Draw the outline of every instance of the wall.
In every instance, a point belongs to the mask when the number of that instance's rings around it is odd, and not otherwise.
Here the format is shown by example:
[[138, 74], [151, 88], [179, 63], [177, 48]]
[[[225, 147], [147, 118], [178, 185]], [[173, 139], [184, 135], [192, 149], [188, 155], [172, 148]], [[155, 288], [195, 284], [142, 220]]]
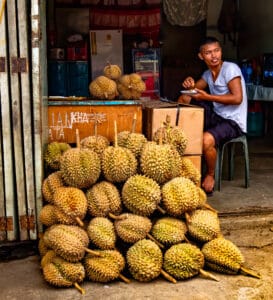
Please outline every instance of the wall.
[[241, 20], [241, 28], [239, 37], [240, 53], [241, 58], [247, 57], [245, 58], [256, 56], [261, 54], [265, 52], [273, 52], [273, 20], [272, 16], [273, 8], [273, 0], [261, 0], [258, 2], [254, 0], [240, 0]]

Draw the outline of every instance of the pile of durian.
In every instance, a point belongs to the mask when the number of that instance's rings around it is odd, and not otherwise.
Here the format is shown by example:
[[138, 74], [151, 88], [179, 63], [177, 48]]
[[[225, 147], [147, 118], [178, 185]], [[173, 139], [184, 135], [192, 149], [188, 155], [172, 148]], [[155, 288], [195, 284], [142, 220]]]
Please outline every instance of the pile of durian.
[[214, 280], [219, 280], [211, 271], [229, 274], [243, 274], [261, 278], [258, 273], [245, 267], [243, 255], [237, 246], [222, 235], [218, 214], [207, 202], [207, 196], [200, 187], [200, 172], [184, 154], [189, 140], [181, 128], [170, 126], [170, 120], [168, 116], [166, 121], [155, 133], [152, 141], [148, 141], [143, 134], [134, 132], [135, 118], [131, 130], [119, 132], [115, 124], [115, 140], [111, 144], [104, 136], [92, 135], [81, 140], [77, 132], [77, 146], [56, 142], [48, 143], [44, 156], [46, 167], [48, 174], [43, 182], [42, 189], [44, 204], [39, 214], [39, 220], [44, 226], [44, 231], [41, 235], [38, 246], [41, 259], [41, 268], [44, 278], [49, 284], [59, 287], [75, 287], [82, 293], [86, 293], [80, 285], [84, 280], [105, 283], [118, 280], [128, 283], [132, 280], [143, 282], [149, 282], [161, 276], [173, 283], [199, 275]]
[[93, 98], [101, 100], [105, 99], [108, 100], [112, 100], [117, 98], [127, 100], [135, 100], [140, 99], [141, 95], [146, 89], [146, 85], [139, 74], [135, 73], [127, 74], [123, 74], [119, 66], [115, 64], [110, 64], [109, 61], [104, 68], [101, 75], [95, 78], [91, 81], [89, 85], [89, 89], [90, 93]]

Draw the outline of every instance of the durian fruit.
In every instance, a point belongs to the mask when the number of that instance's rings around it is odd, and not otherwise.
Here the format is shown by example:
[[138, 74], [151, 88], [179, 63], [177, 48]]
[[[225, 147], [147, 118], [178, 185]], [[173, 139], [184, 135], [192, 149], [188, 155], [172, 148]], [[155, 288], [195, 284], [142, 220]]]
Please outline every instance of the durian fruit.
[[220, 236], [221, 234], [220, 223], [219, 219], [218, 214], [210, 210], [204, 209], [197, 209], [193, 211], [188, 213], [185, 213], [187, 226], [188, 228], [188, 233], [189, 233], [191, 237], [200, 242], [207, 242], [211, 240]]
[[185, 152], [186, 148], [188, 144], [188, 138], [185, 133], [183, 129], [177, 126], [171, 126], [171, 119], [169, 115], [166, 115], [166, 120], [163, 127], [157, 129], [153, 136], [153, 141], [160, 143], [161, 138], [162, 139], [162, 143], [165, 144], [169, 144], [173, 145], [181, 156], [183, 156]]
[[[83, 222], [82, 221], [84, 218], [87, 212], [87, 199], [84, 192], [80, 189], [75, 187], [60, 187], [56, 189], [56, 190], [53, 197], [53, 202], [64, 214], [67, 217], [72, 221], [71, 225], [72, 224], [76, 222], [81, 226], [83, 226]], [[59, 221], [59, 222], [68, 224], [60, 219], [60, 215], [58, 215]]]
[[138, 241], [129, 248], [126, 254], [126, 258], [129, 270], [132, 276], [137, 280], [141, 282], [147, 282], [151, 281], [156, 278], [161, 274], [167, 279], [172, 282], [176, 284], [176, 280], [162, 269], [163, 260], [163, 256], [162, 252], [159, 247], [156, 243], [147, 239], [143, 239]]
[[91, 242], [97, 247], [100, 249], [105, 250], [114, 249], [115, 247], [116, 239], [116, 235], [113, 223], [108, 219], [104, 217], [95, 217], [90, 220], [90, 221], [87, 227], [87, 233]]
[[147, 141], [147, 138], [141, 133], [136, 133], [127, 131], [123, 131], [119, 133], [118, 134], [118, 145], [125, 148], [130, 149], [137, 159], [139, 158], [143, 148]]
[[117, 141], [117, 126], [115, 121], [114, 123], [114, 130], [115, 134], [114, 145], [106, 148], [103, 153], [102, 158], [102, 169], [104, 177], [109, 181], [114, 183], [118, 183], [125, 182], [126, 180], [137, 172], [137, 160], [131, 150], [123, 147], [118, 146]]
[[161, 200], [161, 192], [159, 184], [154, 180], [144, 175], [137, 174], [130, 177], [123, 185], [121, 194], [122, 196], [122, 201], [125, 207], [131, 212], [138, 215], [146, 216], [150, 216], [159, 206], [158, 206]]
[[101, 135], [92, 135], [82, 139], [80, 142], [81, 147], [84, 148], [90, 149], [97, 153], [100, 157], [101, 156], [103, 152], [110, 144], [109, 140], [105, 137]]
[[45, 243], [44, 241], [43, 234], [42, 232], [40, 235], [39, 233], [38, 247], [38, 251], [41, 258], [50, 250], [51, 250]]
[[95, 97], [97, 99], [104, 99], [111, 100], [115, 99], [118, 94], [117, 85], [115, 81], [103, 75], [96, 77], [89, 85], [89, 90], [91, 95]]
[[117, 140], [118, 146], [127, 148], [131, 150], [137, 159], [139, 159], [141, 153], [143, 148], [147, 141], [147, 138], [141, 133], [135, 133], [136, 119], [136, 115], [135, 113], [133, 120], [133, 122], [131, 131], [123, 131], [118, 133], [117, 136]]
[[154, 238], [161, 243], [168, 246], [180, 243], [186, 239], [185, 235], [187, 231], [187, 227], [184, 221], [171, 217], [164, 217], [157, 220], [152, 227], [151, 233]]
[[44, 200], [50, 203], [53, 203], [53, 195], [57, 188], [63, 186], [64, 186], [64, 182], [62, 178], [62, 172], [60, 171], [56, 171], [47, 176], [43, 181], [42, 186], [42, 193]]
[[185, 156], [184, 155], [181, 159], [181, 167], [180, 171], [181, 171], [179, 176], [184, 177], [185, 177], [191, 180], [197, 185], [201, 184], [200, 183], [201, 177], [201, 173], [191, 160]]
[[245, 260], [243, 255], [240, 250], [232, 241], [228, 240], [223, 237], [218, 237], [204, 244], [201, 250], [205, 258], [205, 265], [209, 268], [215, 271], [222, 273], [235, 275], [236, 274], [248, 275], [257, 278], [261, 278], [260, 274], [252, 270], [247, 268], [244, 266]]
[[165, 208], [167, 213], [172, 216], [177, 217], [181, 217], [185, 212], [195, 210], [200, 204], [199, 200], [200, 196], [199, 195], [199, 191], [194, 183], [190, 179], [183, 177], [176, 177], [164, 184], [161, 189], [162, 194], [162, 198], [163, 208]]
[[115, 230], [119, 238], [121, 238], [124, 242], [132, 244], [147, 237], [155, 242], [160, 246], [158, 247], [164, 248], [164, 246], [156, 240], [149, 233], [152, 227], [152, 223], [150, 219], [146, 217], [134, 214], [129, 213], [125, 213], [119, 216], [124, 216], [124, 218], [120, 220], [115, 220], [114, 224]]
[[104, 180], [94, 184], [94, 185], [85, 192], [88, 204], [88, 212], [91, 216], [96, 217], [108, 217], [114, 218], [121, 213], [122, 209], [122, 204], [119, 190], [117, 188], [113, 183]]
[[110, 62], [109, 61], [105, 67], [104, 67], [103, 71], [103, 75], [113, 80], [117, 80], [122, 74], [121, 68], [118, 65], [114, 64], [110, 64]]
[[126, 74], [120, 77], [117, 84], [118, 91], [122, 98], [125, 99], [138, 99], [140, 98], [142, 93], [146, 90], [146, 85], [139, 74], [135, 73], [130, 73], [132, 74]]
[[177, 177], [180, 173], [181, 157], [177, 151], [172, 145], [168, 144], [157, 144], [153, 142], [147, 142], [144, 146], [140, 158], [140, 168], [142, 173], [147, 176], [158, 182], [159, 184], [163, 184], [168, 181], [175, 177]]
[[58, 223], [58, 221], [56, 217], [55, 210], [56, 209], [55, 205], [49, 204], [45, 204], [41, 209], [39, 215], [39, 222], [40, 222], [44, 225], [48, 227], [54, 224]]
[[101, 168], [100, 159], [97, 153], [89, 149], [72, 148], [72, 149], [66, 151], [63, 155], [60, 162], [60, 169], [62, 173], [62, 177], [67, 185], [81, 189], [84, 188], [88, 188], [92, 185], [97, 181], [99, 177], [101, 172]]
[[55, 170], [59, 170], [60, 166], [60, 159], [63, 154], [66, 150], [70, 149], [71, 147], [68, 143], [60, 142], [55, 141], [48, 144], [44, 153], [44, 160], [46, 164], [50, 169]]
[[119, 251], [115, 250], [96, 250], [97, 253], [99, 253], [99, 256], [95, 256], [91, 254], [87, 254], [84, 259], [84, 264], [87, 276], [91, 281], [96, 282], [106, 283], [114, 280], [118, 278], [122, 279], [125, 283], [130, 283], [130, 280], [125, 277], [121, 273], [125, 267], [125, 259]]
[[51, 261], [45, 264], [42, 269], [44, 278], [48, 283], [54, 286], [59, 287], [69, 287], [73, 286], [79, 290], [82, 294], [86, 294], [85, 293], [84, 289], [80, 287], [79, 283], [83, 282], [85, 275], [85, 270], [83, 264], [79, 262], [75, 263], [69, 262], [60, 257], [56, 256], [51, 259]]
[[41, 259], [40, 265], [41, 263], [41, 268], [42, 268], [47, 264], [52, 262], [53, 258], [55, 258], [57, 256], [54, 250], [48, 250], [45, 254]]
[[80, 227], [76, 225], [71, 225], [57, 224], [48, 228], [45, 232], [43, 236], [44, 242], [47, 247], [55, 251], [55, 253], [63, 258], [68, 261], [73, 262], [77, 262], [81, 260], [84, 256], [86, 252], [90, 252], [91, 250], [87, 248], [89, 244], [89, 239], [88, 235], [86, 231]]
[[197, 246], [187, 243], [178, 243], [180, 244], [173, 245], [165, 252], [163, 266], [164, 270], [174, 277], [175, 279], [179, 280], [183, 280], [191, 278], [199, 274], [199, 273], [208, 278], [218, 281], [217, 278], [208, 272], [204, 271], [203, 268], [205, 263], [204, 256], [201, 251]]

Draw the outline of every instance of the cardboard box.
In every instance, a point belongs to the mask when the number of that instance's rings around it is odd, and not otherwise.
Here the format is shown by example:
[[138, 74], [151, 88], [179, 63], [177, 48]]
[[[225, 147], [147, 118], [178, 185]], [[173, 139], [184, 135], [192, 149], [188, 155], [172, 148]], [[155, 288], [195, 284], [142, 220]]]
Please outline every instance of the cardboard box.
[[80, 139], [81, 139], [94, 134], [94, 126], [96, 119], [98, 122], [97, 133], [106, 137], [112, 142], [114, 141], [114, 122], [116, 119], [118, 132], [132, 129], [132, 127], [134, 116], [136, 116], [136, 123], [135, 132], [140, 133], [142, 132], [142, 105], [134, 101], [90, 101], [86, 100], [82, 101], [57, 101], [53, 99], [48, 104], [48, 138], [49, 142], [56, 141], [71, 143], [76, 143], [76, 129], [79, 129]]
[[143, 102], [143, 131], [147, 138], [151, 140], [154, 133], [161, 126], [166, 119], [167, 114], [171, 117], [171, 125], [173, 126], [177, 125], [183, 129], [188, 138], [188, 143], [187, 147], [185, 151], [185, 155], [198, 155], [202, 154], [203, 135], [204, 117], [204, 112], [203, 108], [197, 106], [189, 105], [167, 103], [160, 101], [152, 100]]

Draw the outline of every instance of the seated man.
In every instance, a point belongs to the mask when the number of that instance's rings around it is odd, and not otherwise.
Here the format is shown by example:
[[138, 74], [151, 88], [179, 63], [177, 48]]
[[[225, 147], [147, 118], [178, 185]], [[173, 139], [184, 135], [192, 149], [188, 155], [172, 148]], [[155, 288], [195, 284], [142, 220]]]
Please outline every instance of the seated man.
[[[194, 104], [202, 106], [205, 110], [204, 115], [205, 119], [203, 141], [203, 153], [206, 164], [206, 173], [202, 182], [202, 187], [208, 195], [214, 191], [215, 178], [214, 180], [217, 152], [216, 147], [231, 139], [239, 136], [246, 132], [247, 128], [247, 98], [245, 82], [239, 66], [234, 63], [222, 60], [222, 50], [219, 41], [215, 38], [208, 36], [200, 46], [198, 55], [200, 59], [204, 61], [208, 69], [203, 74], [201, 78], [196, 83], [192, 77], [188, 77], [183, 81], [182, 86], [186, 89], [193, 89], [198, 93], [193, 93], [189, 90], [189, 94], [183, 94], [179, 97], [178, 102], [183, 103], [188, 103], [194, 98]], [[204, 90], [209, 87], [209, 94]]]

